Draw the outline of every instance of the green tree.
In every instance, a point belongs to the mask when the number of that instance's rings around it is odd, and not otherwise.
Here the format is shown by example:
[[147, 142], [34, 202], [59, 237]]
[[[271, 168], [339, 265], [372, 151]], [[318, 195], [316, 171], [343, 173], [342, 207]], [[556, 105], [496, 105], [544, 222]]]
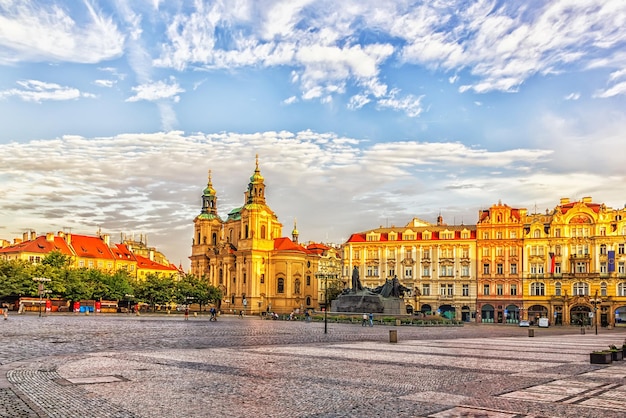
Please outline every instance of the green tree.
[[41, 264], [50, 266], [58, 268], [69, 268], [71, 263], [71, 257], [63, 254], [57, 250], [53, 250], [42, 260]]
[[37, 288], [36, 284], [32, 279], [34, 276], [33, 264], [23, 260], [0, 260], [0, 297], [8, 297], [33, 296], [37, 296]]
[[160, 305], [168, 304], [174, 300], [175, 290], [175, 285], [174, 280], [170, 277], [161, 276], [157, 274], [150, 273], [146, 275], [146, 279], [136, 284], [135, 289], [135, 296], [141, 300], [149, 304], [152, 308], [154, 310], [157, 304]]

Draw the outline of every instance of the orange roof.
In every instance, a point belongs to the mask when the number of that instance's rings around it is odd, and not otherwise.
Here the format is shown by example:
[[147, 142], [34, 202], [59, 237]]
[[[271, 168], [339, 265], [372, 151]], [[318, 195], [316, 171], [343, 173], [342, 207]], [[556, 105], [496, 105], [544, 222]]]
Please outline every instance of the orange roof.
[[159, 270], [171, 272], [178, 272], [178, 270], [175, 266], [171, 265], [166, 266], [155, 262], [149, 259], [150, 258], [143, 257], [139, 255], [134, 255], [137, 261], [137, 268], [140, 269]]
[[135, 260], [135, 256], [129, 249], [125, 244], [118, 243], [113, 247], [111, 247], [111, 251], [113, 252], [114, 256], [117, 260], [122, 260], [133, 261]]
[[77, 257], [102, 259], [114, 259], [112, 251], [100, 237], [71, 234], [71, 245]]
[[23, 242], [0, 249], [0, 252], [5, 253], [12, 253], [16, 252], [20, 253], [24, 252], [29, 253], [38, 253], [47, 254], [55, 250], [61, 252], [63, 255], [72, 256], [73, 254], [66, 242], [62, 237], [54, 236], [52, 240], [47, 240], [45, 235], [41, 235], [34, 240], [23, 241]]
[[286, 237], [282, 237], [274, 240], [274, 250], [279, 251], [299, 251], [309, 253], [307, 249], [301, 245], [293, 242], [290, 238]]

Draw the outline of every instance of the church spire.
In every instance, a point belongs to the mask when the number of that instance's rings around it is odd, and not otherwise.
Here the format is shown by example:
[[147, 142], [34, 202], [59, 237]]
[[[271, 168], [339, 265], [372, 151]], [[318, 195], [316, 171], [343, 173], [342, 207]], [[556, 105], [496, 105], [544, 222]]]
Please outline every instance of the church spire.
[[258, 204], [266, 204], [264, 194], [265, 189], [264, 180], [263, 176], [260, 174], [258, 153], [256, 155], [256, 163], [255, 170], [253, 174], [250, 178], [250, 182], [248, 186], [247, 197], [247, 204], [255, 203]]
[[202, 214], [211, 214], [217, 216], [217, 199], [216, 192], [212, 185], [211, 170], [208, 170], [208, 183], [206, 188], [204, 189], [202, 197]]
[[299, 231], [298, 233], [297, 226], [297, 221], [294, 217], [294, 227], [292, 231], [292, 240], [294, 243], [298, 243]]

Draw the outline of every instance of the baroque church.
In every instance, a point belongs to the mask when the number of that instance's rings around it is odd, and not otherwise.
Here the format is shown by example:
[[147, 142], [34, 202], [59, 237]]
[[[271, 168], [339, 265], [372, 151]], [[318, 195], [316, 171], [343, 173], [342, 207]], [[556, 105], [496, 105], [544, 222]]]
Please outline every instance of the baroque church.
[[224, 221], [218, 214], [217, 197], [209, 171], [208, 183], [202, 195], [201, 213], [194, 218], [194, 235], [192, 244], [191, 273], [196, 276], [205, 278], [210, 284], [221, 289], [223, 297], [218, 308], [224, 312], [238, 312], [242, 310], [250, 315], [265, 312], [286, 313], [318, 308], [318, 285], [315, 277], [320, 257], [319, 251], [308, 249], [298, 243], [298, 233], [295, 223], [291, 238], [282, 236], [282, 225], [266, 201], [264, 178], [260, 172], [257, 155], [256, 166], [244, 195], [243, 206], [231, 210]]

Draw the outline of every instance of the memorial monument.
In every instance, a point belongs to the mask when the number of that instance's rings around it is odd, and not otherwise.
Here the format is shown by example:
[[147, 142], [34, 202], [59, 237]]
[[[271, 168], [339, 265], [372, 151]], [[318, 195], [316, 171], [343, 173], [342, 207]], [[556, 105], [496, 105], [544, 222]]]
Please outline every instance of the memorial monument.
[[404, 293], [411, 291], [407, 287], [403, 286], [396, 277], [386, 280], [385, 284], [372, 289], [364, 287], [360, 281], [358, 266], [354, 266], [352, 274], [351, 289], [345, 289], [336, 299], [331, 302], [331, 312], [370, 313], [382, 313], [394, 315], [406, 314], [406, 306], [403, 299]]

